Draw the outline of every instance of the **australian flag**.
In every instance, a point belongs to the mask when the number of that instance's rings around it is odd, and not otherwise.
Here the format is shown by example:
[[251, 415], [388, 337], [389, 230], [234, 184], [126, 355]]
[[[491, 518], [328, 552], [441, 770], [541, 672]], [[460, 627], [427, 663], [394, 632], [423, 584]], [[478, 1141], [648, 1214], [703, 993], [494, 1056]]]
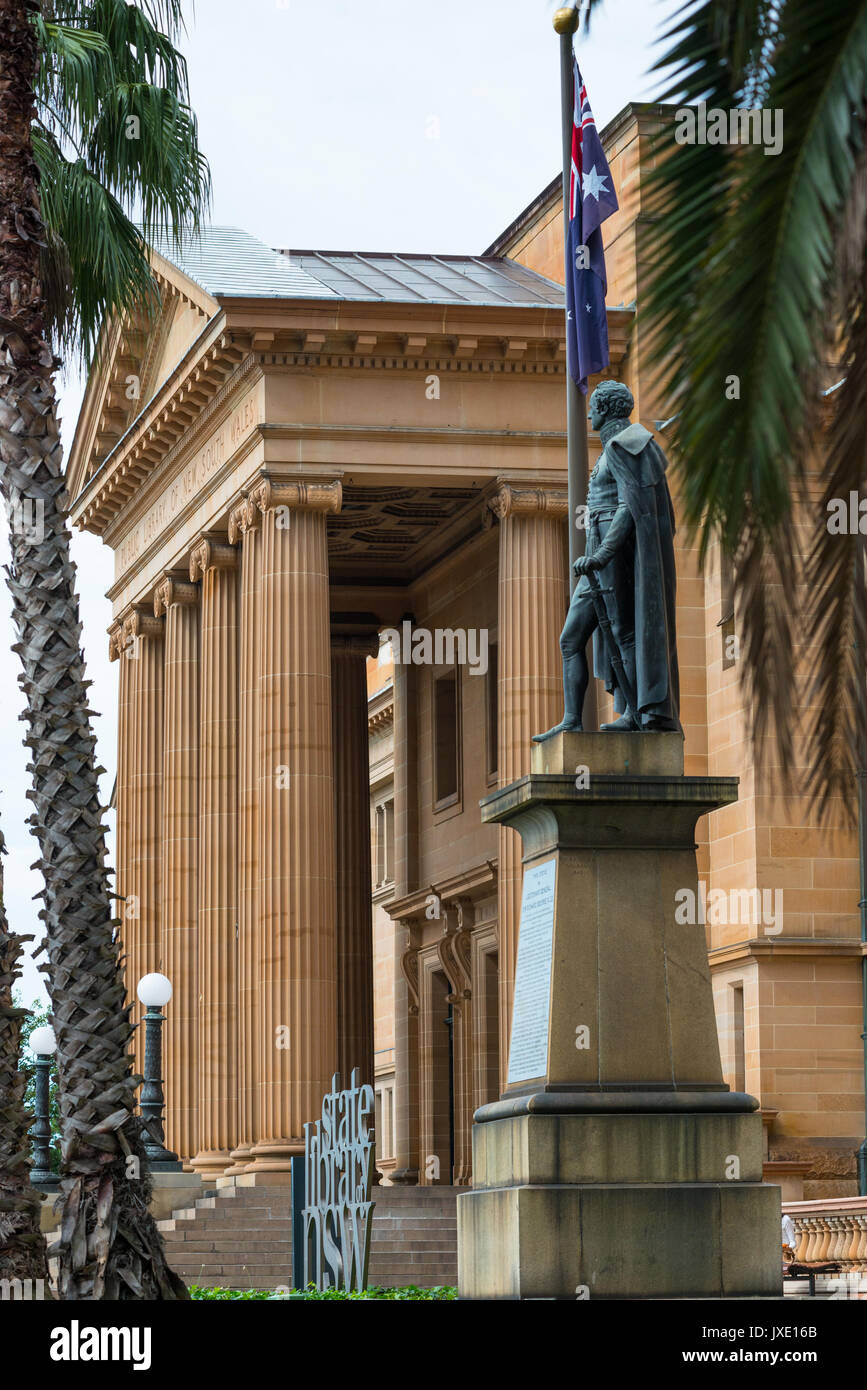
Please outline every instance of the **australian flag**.
[[577, 63], [573, 60], [574, 99], [569, 198], [568, 251], [566, 270], [567, 354], [570, 374], [586, 395], [589, 377], [605, 368], [610, 361], [605, 303], [607, 284], [601, 225], [618, 207], [611, 176]]

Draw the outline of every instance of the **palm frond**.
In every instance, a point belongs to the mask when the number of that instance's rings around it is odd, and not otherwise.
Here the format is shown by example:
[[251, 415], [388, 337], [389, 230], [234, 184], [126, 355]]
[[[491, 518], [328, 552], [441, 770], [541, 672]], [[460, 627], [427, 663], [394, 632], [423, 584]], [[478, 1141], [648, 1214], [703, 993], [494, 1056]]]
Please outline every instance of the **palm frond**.
[[[789, 516], [793, 476], [798, 474], [806, 400], [818, 386], [814, 345], [826, 305], [834, 239], [833, 224], [846, 200], [854, 169], [853, 113], [863, 104], [863, 74], [867, 67], [867, 4], [841, 4], [829, 13], [804, 0], [788, 0], [768, 88], [768, 106], [784, 113], [784, 145], [778, 156], [766, 156], [761, 146], [674, 146], [664, 162], [675, 166], [656, 176], [672, 195], [645, 314], [654, 350], [665, 363], [670, 391], [680, 394], [676, 439], [683, 462], [686, 521], [701, 531], [703, 546], [716, 531], [732, 550], [748, 524], [774, 532]], [[690, 191], [715, 164], [707, 149], [723, 154], [714, 219], [702, 229], [709, 208]], [[723, 110], [732, 106], [717, 89], [712, 104]], [[680, 78], [665, 96], [676, 100], [684, 89]]]
[[[185, 32], [184, 0], [137, 0], [136, 8], [149, 20], [152, 26], [160, 30], [174, 41]], [[58, 22], [79, 23], [100, 31], [102, 14], [99, 0], [90, 3], [86, 0], [43, 0], [43, 13]], [[110, 0], [119, 5], [126, 0]]]
[[92, 30], [103, 37], [111, 53], [118, 79], [123, 82], [145, 81], [170, 87], [182, 98], [188, 97], [187, 67], [185, 59], [175, 46], [172, 35], [160, 28], [141, 4], [129, 4], [124, 0], [95, 0], [82, 11], [82, 21]]
[[65, 128], [74, 136], [98, 115], [100, 101], [104, 93], [113, 86], [114, 70], [112, 53], [103, 35], [80, 28], [46, 21], [37, 13], [33, 18], [37, 30], [40, 61], [36, 87], [37, 103], [48, 111], [49, 124], [54, 113]]
[[49, 319], [55, 341], [66, 351], [80, 350], [84, 362], [91, 359], [103, 319], [110, 313], [120, 313], [156, 303], [157, 295], [144, 238], [116, 199], [82, 159], [66, 160], [54, 143], [34, 131], [33, 148], [41, 176], [42, 214], [50, 235], [42, 256]]
[[[810, 605], [808, 640], [820, 654], [804, 694], [813, 713], [810, 732], [810, 763], [817, 771], [814, 788], [824, 809], [834, 795], [850, 798], [862, 752], [867, 748], [867, 702], [863, 693], [867, 667], [867, 592], [864, 581], [867, 539], [860, 531], [857, 503], [867, 478], [867, 441], [863, 427], [867, 416], [867, 259], [862, 241], [862, 276], [848, 301], [849, 329], [843, 383], [828, 400], [833, 416], [828, 432], [831, 447], [823, 464], [824, 489], [820, 503], [811, 511], [816, 524], [807, 564]], [[856, 499], [855, 526], [850, 526], [852, 497]], [[837, 524], [837, 508], [842, 508], [846, 524]]]
[[148, 265], [146, 242], [160, 236], [178, 240], [183, 230], [198, 227], [211, 199], [210, 171], [199, 146], [196, 118], [189, 105], [186, 62], [172, 41], [183, 24], [180, 2], [126, 4], [124, 0], [59, 0], [35, 20], [42, 61], [37, 96], [39, 119], [34, 129], [33, 149], [40, 169], [42, 213], [47, 235], [41, 261], [54, 341], [63, 353], [78, 352], [85, 363], [91, 362], [104, 317], [153, 303], [154, 284]]
[[[707, 2], [685, 7], [668, 36], [669, 49], [658, 65], [667, 70], [666, 101], [728, 112], [758, 95], [769, 113], [780, 112], [783, 141], [779, 154], [766, 154], [761, 144], [676, 144], [669, 125], [656, 147], [656, 166], [649, 178], [649, 207], [660, 218], [648, 293], [638, 315], [650, 357], [660, 362], [668, 407], [678, 413], [673, 432], [685, 523], [699, 538], [702, 558], [714, 536], [732, 553], [745, 651], [744, 674], [757, 750], [771, 722], [784, 773], [791, 767], [797, 641], [810, 589], [798, 585], [801, 563], [794, 502], [807, 494], [805, 471], [821, 388], [828, 385], [829, 358], [841, 347], [833, 316], [843, 241], [858, 263], [857, 173], [867, 82], [867, 2], [842, 0], [832, 8], [795, 0], [776, 5]], [[811, 653], [829, 691], [840, 672], [841, 628], [817, 627], [818, 652]], [[846, 565], [836, 556], [827, 582], [842, 604]], [[812, 739], [813, 754], [829, 753], [828, 743]]]
[[176, 233], [184, 224], [197, 228], [204, 201], [210, 194], [210, 178], [207, 163], [199, 150], [196, 118], [191, 110], [169, 89], [140, 82], [133, 84], [118, 83], [105, 101], [88, 139], [87, 158], [90, 169], [127, 208], [138, 207], [145, 235]]

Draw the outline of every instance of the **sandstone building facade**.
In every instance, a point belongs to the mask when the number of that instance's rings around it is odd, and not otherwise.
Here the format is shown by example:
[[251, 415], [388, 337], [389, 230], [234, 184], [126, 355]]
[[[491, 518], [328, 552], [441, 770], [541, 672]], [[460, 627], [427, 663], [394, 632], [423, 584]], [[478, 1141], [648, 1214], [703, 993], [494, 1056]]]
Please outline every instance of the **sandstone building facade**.
[[[499, 1095], [506, 1061], [522, 870], [515, 833], [480, 823], [478, 799], [529, 769], [529, 737], [560, 717], [559, 633], [568, 599], [561, 208], [556, 180], [481, 258], [270, 250], [238, 230], [210, 228], [195, 245], [154, 251], [161, 310], [106, 330], [105, 355], [89, 381], [67, 475], [72, 521], [100, 535], [116, 554], [111, 651], [118, 664], [117, 881], [131, 992], [141, 973], [161, 968], [174, 982], [165, 1043], [169, 1144], [203, 1175], [283, 1170], [337, 1069], [375, 1077], [380, 1169], [386, 1182], [465, 1184], [471, 1180], [469, 1133], [473, 1109]], [[857, 842], [840, 815], [820, 828], [808, 797], [781, 797], [755, 777], [730, 637], [738, 627], [718, 556], [702, 576], [687, 537], [678, 536], [678, 628], [687, 772], [741, 776], [741, 799], [704, 824], [699, 864], [709, 891], [784, 894], [780, 920], [748, 922], [710, 913], [707, 930], [726, 1080], [760, 1097], [766, 1124], [769, 1171], [792, 1197], [851, 1194], [864, 1108]], [[621, 210], [606, 223], [611, 374], [628, 382], [648, 428], [666, 421], [643, 350], [640, 305], [655, 224], [642, 205], [642, 176], [660, 108], [628, 107], [603, 133]]]

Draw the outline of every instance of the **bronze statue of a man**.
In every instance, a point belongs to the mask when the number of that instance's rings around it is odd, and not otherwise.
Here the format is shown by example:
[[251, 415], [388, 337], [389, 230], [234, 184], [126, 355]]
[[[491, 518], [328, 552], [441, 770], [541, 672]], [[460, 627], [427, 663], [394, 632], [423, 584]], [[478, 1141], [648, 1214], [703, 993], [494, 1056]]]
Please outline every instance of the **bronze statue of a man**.
[[562, 731], [581, 731], [583, 703], [589, 680], [586, 648], [592, 634], [595, 674], [615, 696], [616, 721], [600, 726], [604, 730], [679, 730], [679, 687], [675, 624], [674, 514], [666, 478], [667, 460], [647, 428], [628, 419], [635, 405], [631, 391], [621, 382], [603, 381], [593, 392], [590, 403], [590, 423], [599, 433], [604, 449], [589, 479], [586, 521], [586, 552], [573, 566], [579, 577], [560, 639], [563, 662], [565, 716], [555, 728], [534, 737], [538, 743]]

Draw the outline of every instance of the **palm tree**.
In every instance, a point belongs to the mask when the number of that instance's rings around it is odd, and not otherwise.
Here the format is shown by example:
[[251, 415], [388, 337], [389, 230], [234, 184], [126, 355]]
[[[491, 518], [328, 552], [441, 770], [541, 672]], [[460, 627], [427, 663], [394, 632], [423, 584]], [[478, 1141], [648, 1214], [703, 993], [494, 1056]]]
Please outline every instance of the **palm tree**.
[[129, 1049], [131, 1033], [105, 854], [105, 836], [70, 545], [53, 375], [59, 363], [52, 349], [92, 354], [103, 316], [128, 312], [153, 292], [144, 236], [198, 222], [209, 198], [209, 177], [188, 103], [185, 63], [173, 44], [182, 26], [180, 0], [57, 0], [43, 8], [32, 0], [0, 0], [0, 473], [0, 487], [10, 520], [12, 560], [9, 575], [23, 676], [35, 831], [40, 849], [50, 997], [57, 1041], [61, 1099], [63, 1212], [59, 1243], [61, 1298], [186, 1298], [186, 1288], [167, 1266], [161, 1238], [149, 1213], [150, 1183], [135, 1106]]
[[[26, 1077], [19, 1063], [22, 1026], [28, 1011], [13, 1004], [13, 988], [19, 976], [18, 962], [27, 938], [10, 934], [4, 903], [2, 861], [0, 861], [0, 1278], [42, 1282], [47, 1291], [48, 1271], [46, 1244], [40, 1226], [41, 1196], [30, 1185], [29, 1131], [32, 1118], [25, 1105]], [[6, 851], [0, 831], [0, 855]]]
[[866, 538], [827, 525], [834, 501], [860, 493], [867, 471], [864, 441], [867, 401], [867, 157], [863, 140], [867, 83], [867, 2], [846, 0], [823, 6], [812, 0], [694, 0], [677, 13], [656, 69], [665, 72], [662, 99], [679, 107], [706, 101], [707, 111], [759, 108], [779, 113], [783, 143], [780, 152], [768, 156], [760, 144], [675, 143], [672, 124], [663, 133], [648, 192], [658, 217], [651, 281], [640, 314], [670, 402], [685, 521], [699, 537], [702, 556], [717, 538], [731, 557], [744, 647], [743, 670], [757, 749], [775, 745], [783, 771], [792, 766], [797, 707], [803, 712], [812, 787], [824, 807], [835, 794], [851, 809], [854, 776], [867, 733], [867, 708], [863, 696], [867, 613], [861, 600]]

